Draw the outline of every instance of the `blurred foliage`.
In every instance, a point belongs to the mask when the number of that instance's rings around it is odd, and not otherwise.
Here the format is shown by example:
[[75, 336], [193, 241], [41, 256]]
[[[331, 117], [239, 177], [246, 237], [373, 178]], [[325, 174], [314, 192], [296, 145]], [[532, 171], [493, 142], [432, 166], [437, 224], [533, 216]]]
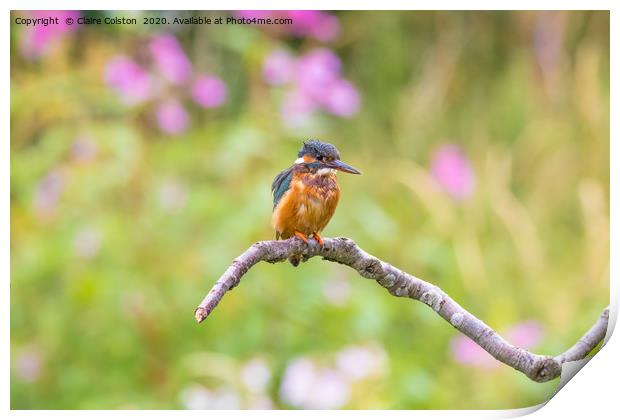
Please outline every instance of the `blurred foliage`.
[[[283, 395], [283, 378], [291, 361], [304, 357], [319, 366], [333, 366], [345, 347], [374, 346], [386, 354], [379, 373], [346, 384], [343, 408], [444, 409], [518, 408], [547, 401], [558, 383], [536, 384], [506, 366], [488, 368], [458, 363], [450, 349], [458, 332], [423, 305], [392, 296], [347, 268], [315, 259], [295, 269], [288, 264], [260, 264], [250, 271], [202, 326], [195, 323], [192, 311], [233, 258], [255, 241], [272, 237], [270, 184], [274, 176], [292, 162], [303, 139], [319, 138], [336, 144], [344, 160], [363, 171], [362, 177], [341, 175], [342, 201], [324, 235], [351, 237], [367, 251], [444, 289], [467, 309], [501, 332], [525, 320], [536, 320], [545, 332], [532, 351], [555, 355], [573, 344], [591, 325], [609, 300], [609, 12], [334, 12], [340, 23], [340, 36], [327, 44], [308, 37], [294, 37], [269, 27], [245, 25], [169, 26], [198, 70], [217, 73], [228, 86], [229, 98], [223, 107], [211, 110], [189, 105], [190, 125], [176, 137], [159, 132], [148, 106], [126, 107], [104, 82], [105, 64], [117, 54], [141, 56], [143, 43], [161, 26], [84, 25], [65, 35], [53, 51], [33, 59], [19, 53], [24, 26], [11, 25], [11, 406], [15, 409], [178, 408], [212, 406], [295, 408]], [[328, 47], [342, 59], [342, 74], [358, 88], [361, 101], [359, 113], [347, 119], [319, 113], [302, 127], [287, 127], [280, 114], [282, 92], [260, 78], [264, 58], [279, 47], [298, 54], [317, 46]], [[446, 143], [457, 145], [471, 162], [476, 182], [471, 196], [456, 201], [438, 187], [429, 170], [435, 149]], [[263, 388], [252, 390], [242, 375], [250, 361], [259, 359], [269, 372]]]

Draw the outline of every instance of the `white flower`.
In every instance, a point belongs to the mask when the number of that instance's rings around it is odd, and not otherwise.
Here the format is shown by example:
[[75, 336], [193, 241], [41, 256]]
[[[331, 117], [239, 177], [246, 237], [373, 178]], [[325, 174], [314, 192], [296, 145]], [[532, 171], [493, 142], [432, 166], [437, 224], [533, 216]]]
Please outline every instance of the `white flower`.
[[187, 193], [186, 189], [179, 181], [172, 179], [168, 179], [164, 181], [159, 192], [159, 202], [162, 209], [167, 212], [172, 213], [180, 211], [186, 206], [187, 200]]
[[265, 395], [256, 395], [250, 397], [247, 408], [253, 410], [270, 410], [274, 409], [273, 403], [269, 397]]
[[342, 306], [346, 304], [350, 297], [351, 293], [351, 288], [350, 283], [347, 279], [343, 278], [336, 277], [336, 278], [331, 279], [324, 283], [322, 289], [325, 297], [329, 303], [335, 306]]
[[101, 237], [100, 232], [96, 229], [87, 227], [80, 230], [76, 235], [74, 241], [74, 250], [77, 256], [81, 258], [88, 259], [94, 258], [98, 254], [101, 243]]
[[259, 358], [254, 358], [245, 364], [241, 369], [241, 380], [248, 390], [255, 393], [260, 393], [264, 391], [268, 385], [271, 378], [271, 372], [265, 361]]
[[363, 346], [351, 346], [344, 349], [337, 355], [337, 367], [343, 374], [353, 380], [358, 380], [373, 376], [379, 375], [385, 371], [386, 357], [384, 350], [377, 344]]
[[307, 358], [298, 358], [290, 363], [285, 372], [280, 391], [281, 398], [286, 403], [293, 406], [309, 409], [335, 409], [341, 407], [349, 401], [351, 391], [349, 383], [346, 380], [338, 371], [325, 368], [317, 369], [313, 361]]
[[185, 408], [193, 410], [208, 409], [240, 409], [240, 399], [238, 394], [233, 390], [229, 388], [220, 388], [216, 390], [211, 390], [197, 384], [193, 384], [181, 391], [180, 398]]

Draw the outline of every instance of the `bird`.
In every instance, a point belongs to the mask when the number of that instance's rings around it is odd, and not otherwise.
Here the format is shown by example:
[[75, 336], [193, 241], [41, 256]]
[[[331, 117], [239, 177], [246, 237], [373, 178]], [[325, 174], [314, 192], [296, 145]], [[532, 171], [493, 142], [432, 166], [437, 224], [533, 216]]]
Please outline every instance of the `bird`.
[[[276, 232], [276, 239], [287, 239], [294, 236], [309, 244], [309, 236], [316, 240], [322, 248], [325, 243], [320, 235], [334, 214], [340, 197], [340, 190], [336, 176], [337, 171], [353, 174], [362, 174], [357, 169], [341, 161], [339, 152], [334, 145], [318, 140], [311, 139], [304, 142], [293, 165], [279, 173], [275, 178], [272, 184], [273, 204], [272, 225]], [[302, 255], [294, 255], [288, 259], [294, 267], [298, 266]]]

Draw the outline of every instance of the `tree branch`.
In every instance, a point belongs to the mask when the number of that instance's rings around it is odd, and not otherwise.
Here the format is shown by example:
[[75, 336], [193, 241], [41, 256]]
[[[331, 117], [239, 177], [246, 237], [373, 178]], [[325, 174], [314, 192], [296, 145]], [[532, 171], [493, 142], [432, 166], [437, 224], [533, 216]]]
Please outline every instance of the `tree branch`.
[[509, 343], [483, 322], [464, 309], [437, 286], [417, 278], [370, 255], [358, 247], [353, 240], [345, 238], [324, 239], [324, 248], [320, 247], [316, 241], [311, 241], [308, 246], [296, 237], [286, 240], [257, 242], [233, 261], [200, 304], [195, 311], [195, 318], [199, 323], [205, 320], [222, 299], [224, 294], [239, 284], [241, 277], [253, 266], [260, 261], [274, 263], [286, 260], [289, 256], [303, 254], [306, 259], [321, 255], [323, 259], [346, 265], [354, 269], [363, 277], [373, 279], [391, 294], [398, 297], [408, 297], [425, 303], [455, 328], [470, 338], [497, 360], [523, 373], [533, 380], [539, 382], [548, 381], [560, 376], [562, 363], [583, 359], [603, 340], [607, 329], [609, 314], [609, 308], [605, 309], [591, 329], [574, 345], [563, 353], [555, 357], [535, 354]]

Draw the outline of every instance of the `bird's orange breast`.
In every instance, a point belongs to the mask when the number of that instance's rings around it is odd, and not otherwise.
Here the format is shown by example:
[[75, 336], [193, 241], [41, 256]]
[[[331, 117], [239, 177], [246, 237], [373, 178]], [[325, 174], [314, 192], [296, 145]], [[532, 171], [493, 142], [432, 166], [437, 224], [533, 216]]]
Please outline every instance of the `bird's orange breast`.
[[340, 192], [336, 177], [333, 173], [325, 175], [306, 173], [297, 173], [293, 175], [289, 190], [285, 193], [274, 210], [272, 218], [272, 224], [279, 236], [285, 239], [293, 236], [295, 231], [308, 235], [321, 232], [334, 214], [339, 198]]

